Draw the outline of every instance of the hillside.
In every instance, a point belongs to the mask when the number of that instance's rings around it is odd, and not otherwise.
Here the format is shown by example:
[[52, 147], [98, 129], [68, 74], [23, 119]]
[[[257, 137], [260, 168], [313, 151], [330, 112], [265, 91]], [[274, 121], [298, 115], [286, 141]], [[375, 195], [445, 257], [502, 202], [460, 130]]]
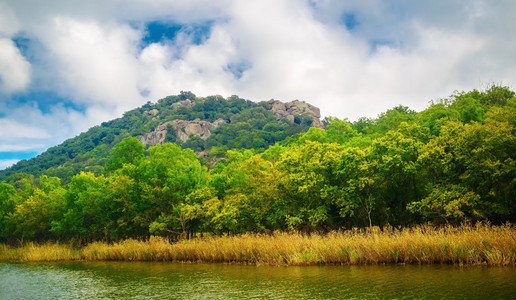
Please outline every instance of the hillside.
[[294, 134], [307, 131], [310, 126], [321, 128], [325, 127], [320, 120], [320, 112], [318, 108], [304, 102], [296, 101], [285, 103], [275, 100], [257, 103], [234, 96], [225, 99], [220, 96], [197, 97], [190, 92], [182, 92], [178, 95], [166, 97], [154, 104], [149, 102], [141, 107], [126, 112], [123, 117], [103, 123], [46, 151], [35, 158], [22, 161], [5, 170], [0, 171], [0, 180], [15, 181], [30, 174], [35, 176], [46, 175], [58, 177], [65, 181], [81, 171], [90, 171], [96, 174], [101, 174], [110, 150], [123, 139], [130, 136], [137, 137], [145, 146], [153, 146], [167, 142], [175, 142], [183, 148], [191, 148], [207, 163], [214, 162], [229, 149], [252, 148], [260, 152], [277, 142], [281, 141]]
[[[146, 239], [153, 235], [176, 239], [199, 234], [228, 234], [290, 230], [314, 232], [377, 226], [386, 228], [411, 226], [430, 222], [435, 225], [486, 222], [498, 225], [516, 221], [516, 95], [506, 87], [494, 86], [485, 91], [462, 92], [434, 102], [425, 110], [417, 112], [403, 106], [394, 107], [374, 119], [364, 118], [352, 123], [334, 118], [326, 119], [325, 129], [308, 126], [318, 124], [317, 109], [302, 102], [281, 103], [276, 101], [255, 103], [235, 97], [224, 99], [216, 96], [198, 99], [188, 93], [166, 98], [127, 113], [123, 118], [104, 123], [52, 149], [26, 164], [44, 176], [15, 174], [12, 182], [0, 182], [0, 241], [10, 242], [36, 240], [110, 241], [131, 238]], [[141, 141], [147, 144], [165, 142], [145, 148]], [[82, 169], [95, 171], [72, 175]]]

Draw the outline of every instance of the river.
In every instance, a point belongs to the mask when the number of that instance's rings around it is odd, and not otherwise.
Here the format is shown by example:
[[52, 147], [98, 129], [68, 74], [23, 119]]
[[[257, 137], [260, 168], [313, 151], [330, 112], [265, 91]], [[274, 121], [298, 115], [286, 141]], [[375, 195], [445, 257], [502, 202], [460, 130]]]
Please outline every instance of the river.
[[441, 299], [445, 298], [466, 299], [514, 299], [516, 292], [516, 269], [512, 267], [433, 265], [315, 266], [299, 267], [255, 266], [223, 264], [195, 264], [140, 262], [77, 262], [55, 263], [16, 263], [0, 262], [0, 299], [264, 299]]

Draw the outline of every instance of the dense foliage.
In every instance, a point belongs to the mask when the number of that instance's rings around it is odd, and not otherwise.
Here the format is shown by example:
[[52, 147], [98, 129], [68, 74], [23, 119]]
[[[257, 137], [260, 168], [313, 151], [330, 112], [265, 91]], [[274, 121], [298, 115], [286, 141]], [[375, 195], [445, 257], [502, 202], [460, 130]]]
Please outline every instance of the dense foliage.
[[[297, 134], [262, 151], [251, 149], [227, 150], [224, 158], [212, 170], [203, 165], [192, 150], [168, 143], [146, 149], [133, 137], [127, 137], [110, 150], [104, 173], [82, 172], [71, 177], [70, 182], [64, 185], [59, 178], [45, 175], [21, 177], [13, 183], [0, 182], [0, 239], [7, 241], [17, 240], [77, 239], [84, 241], [147, 237], [151, 235], [174, 237], [199, 233], [237, 233], [273, 230], [322, 230], [379, 225], [403, 226], [428, 222], [457, 224], [482, 220], [494, 223], [514, 222], [516, 213], [516, 94], [505, 87], [494, 86], [487, 90], [456, 94], [432, 104], [424, 111], [417, 113], [403, 106], [396, 107], [374, 119], [362, 119], [353, 123], [333, 118], [328, 119], [327, 130], [311, 128], [306, 132]], [[263, 125], [252, 118], [263, 113], [263, 119], [271, 118], [259, 107], [251, 107], [248, 115], [242, 113], [240, 121], [228, 125], [248, 124], [241, 132], [249, 132], [250, 128], [280, 127], [287, 123]], [[249, 137], [251, 148], [261, 134], [254, 130]], [[197, 113], [206, 113], [208, 118], [219, 118], [207, 107]], [[245, 106], [251, 104], [236, 101]]]
[[[180, 95], [166, 97], [153, 104], [149, 102], [141, 107], [125, 113], [123, 117], [103, 123], [99, 126], [94, 127], [74, 138], [67, 140], [60, 145], [51, 148], [40, 155], [29, 160], [24, 160], [5, 170], [0, 171], [0, 181], [5, 181], [13, 183], [22, 178], [28, 178], [32, 175], [36, 176], [45, 175], [53, 177], [59, 177], [63, 183], [69, 183], [72, 176], [84, 172], [91, 172], [97, 175], [102, 174], [112, 148], [126, 137], [136, 137], [155, 130], [159, 124], [174, 120], [182, 120], [191, 121], [197, 119], [212, 122], [218, 119], [222, 119], [228, 122], [215, 129], [206, 141], [194, 135], [184, 143], [177, 139], [173, 128], [169, 125], [165, 141], [179, 144], [184, 149], [189, 148], [199, 152], [207, 149], [209, 156], [207, 160], [221, 156], [229, 149], [253, 148], [259, 152], [264, 150], [269, 146], [294, 134], [307, 131], [310, 125], [309, 121], [300, 116], [293, 123], [285, 119], [278, 123], [273, 113], [265, 108], [266, 102], [257, 103], [234, 96], [225, 99], [220, 96], [212, 96], [200, 98], [189, 92], [181, 92]], [[183, 106], [179, 105], [173, 106], [179, 102], [192, 100], [193, 104]]]

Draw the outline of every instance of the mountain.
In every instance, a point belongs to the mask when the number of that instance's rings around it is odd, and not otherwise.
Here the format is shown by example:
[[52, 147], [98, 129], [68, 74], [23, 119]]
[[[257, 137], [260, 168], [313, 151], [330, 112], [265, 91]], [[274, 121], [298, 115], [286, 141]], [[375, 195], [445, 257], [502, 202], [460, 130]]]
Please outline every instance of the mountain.
[[197, 97], [192, 93], [182, 91], [179, 95], [169, 96], [154, 103], [149, 102], [141, 107], [128, 111], [120, 118], [105, 122], [48, 150], [34, 158], [22, 161], [0, 172], [0, 181], [6, 180], [12, 182], [24, 177], [46, 175], [60, 177], [64, 182], [81, 171], [90, 171], [96, 174], [102, 173], [104, 165], [112, 148], [124, 138], [132, 136], [148, 147], [167, 142], [175, 142], [183, 148], [192, 148], [204, 163], [213, 164], [229, 149], [252, 148], [259, 152], [265, 150], [268, 146], [301, 132], [305, 132], [311, 127], [325, 128], [320, 119], [320, 109], [302, 101], [283, 102], [276, 100], [265, 101], [257, 103], [234, 96], [225, 99], [221, 96]]
[[200, 234], [229, 234], [291, 230], [313, 232], [377, 226], [387, 228], [427, 224], [472, 224], [478, 221], [499, 224], [516, 221], [516, 93], [505, 87], [494, 86], [484, 91], [459, 92], [430, 104], [424, 111], [416, 112], [400, 104], [373, 119], [362, 118], [353, 123], [335, 118], [325, 119], [325, 130], [312, 126], [322, 126], [317, 108], [300, 101], [285, 103], [274, 100], [256, 103], [233, 96], [227, 99], [217, 96], [198, 98], [187, 91], [128, 112], [121, 118], [101, 124], [27, 162], [21, 163], [1, 174], [11, 182], [0, 182], [0, 242], [63, 240], [76, 241], [115, 241], [128, 238], [145, 239], [158, 235], [173, 239]]

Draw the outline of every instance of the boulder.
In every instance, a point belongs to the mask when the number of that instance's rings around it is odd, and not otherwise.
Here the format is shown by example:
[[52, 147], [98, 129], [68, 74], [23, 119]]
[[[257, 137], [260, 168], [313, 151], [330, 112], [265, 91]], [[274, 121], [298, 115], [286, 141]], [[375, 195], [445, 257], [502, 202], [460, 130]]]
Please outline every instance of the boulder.
[[142, 113], [145, 115], [151, 116], [155, 116], [160, 112], [157, 109], [151, 109], [153, 110], [145, 111]]
[[227, 123], [227, 120], [219, 119], [212, 123], [207, 121], [205, 121], [198, 119], [192, 120], [194, 121], [176, 120], [165, 123], [166, 124], [170, 123], [173, 127], [176, 132], [176, 135], [178, 139], [184, 142], [188, 140], [192, 136], [198, 136], [205, 141], [211, 134], [211, 130], [215, 129], [221, 124]]
[[222, 124], [227, 123], [227, 120], [219, 119], [212, 123], [208, 121], [204, 121], [199, 119], [192, 120], [194, 121], [176, 120], [159, 124], [154, 131], [150, 132], [138, 137], [138, 139], [142, 144], [152, 146], [163, 143], [166, 137], [168, 130], [168, 125], [171, 125], [175, 131], [177, 140], [184, 142], [190, 139], [190, 136], [198, 136], [205, 141], [211, 135], [211, 131]]
[[312, 126], [319, 128], [324, 128], [323, 124], [320, 120], [321, 115], [320, 113], [320, 109], [314, 106], [303, 101], [296, 100], [286, 103], [273, 99], [268, 101], [266, 106], [276, 117], [279, 123], [283, 118], [285, 118], [294, 123], [295, 115], [301, 115], [310, 116], [313, 120]]
[[189, 108], [195, 105], [195, 101], [194, 100], [186, 99], [172, 104], [172, 108], [175, 109], [179, 108], [180, 107], [185, 107]]

